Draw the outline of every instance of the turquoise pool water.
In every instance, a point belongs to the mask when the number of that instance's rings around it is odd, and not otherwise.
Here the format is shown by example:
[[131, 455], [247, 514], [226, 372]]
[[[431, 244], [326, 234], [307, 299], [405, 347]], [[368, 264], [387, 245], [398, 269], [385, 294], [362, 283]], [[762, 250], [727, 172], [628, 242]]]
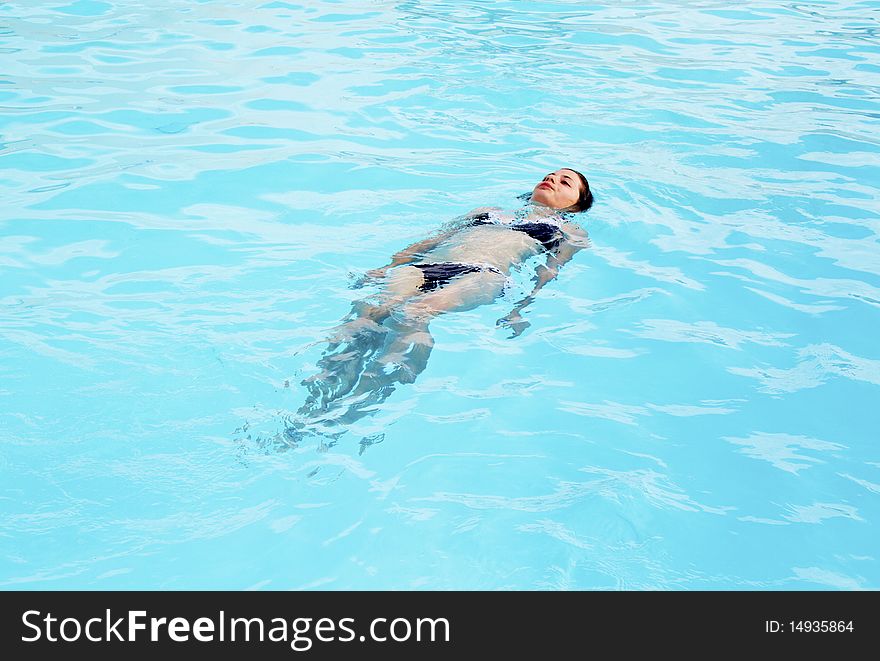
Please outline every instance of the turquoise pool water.
[[[0, 430], [0, 586], [6, 589], [375, 589], [878, 589], [880, 326], [880, 140], [880, 2], [619, 2], [242, 2], [63, 0], [0, 5]], [[528, 309], [529, 330], [514, 340], [494, 325], [513, 300], [443, 317], [433, 325], [436, 347], [426, 370], [330, 448], [307, 442], [284, 453], [265, 449], [304, 397], [298, 382], [313, 372], [323, 339], [361, 293], [351, 280], [459, 214], [480, 206], [518, 207], [516, 196], [561, 164], [585, 171], [598, 199], [583, 221], [592, 241]]]

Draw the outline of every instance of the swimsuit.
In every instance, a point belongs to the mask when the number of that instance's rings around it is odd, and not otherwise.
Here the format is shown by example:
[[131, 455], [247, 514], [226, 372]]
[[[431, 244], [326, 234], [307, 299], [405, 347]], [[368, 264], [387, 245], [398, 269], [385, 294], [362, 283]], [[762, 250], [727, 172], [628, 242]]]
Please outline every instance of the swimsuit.
[[[501, 274], [500, 270], [493, 266], [474, 264], [465, 264], [449, 262], [433, 263], [410, 264], [422, 271], [424, 281], [419, 288], [422, 292], [429, 292], [438, 289], [449, 282], [454, 278], [464, 274], [486, 270]], [[540, 243], [547, 252], [551, 251], [557, 248], [564, 238], [562, 231], [556, 224], [545, 222], [513, 223], [505, 223], [492, 219], [491, 213], [481, 213], [474, 216], [471, 225], [502, 225], [514, 231], [523, 232]]]
[[447, 262], [445, 263], [433, 263], [413, 264], [411, 265], [421, 270], [425, 281], [420, 285], [419, 289], [424, 292], [428, 292], [441, 287], [446, 284], [453, 278], [468, 273], [486, 270], [498, 273], [502, 272], [496, 268], [491, 266], [485, 266], [470, 264], [464, 264]]
[[[512, 230], [523, 232], [540, 243], [547, 251], [551, 251], [558, 247], [564, 238], [564, 235], [557, 225], [551, 223], [541, 222], [531, 222], [529, 223], [521, 223], [503, 224], [507, 227]], [[474, 216], [471, 225], [479, 225], [502, 224], [498, 222], [490, 220], [490, 213], [482, 213]]]

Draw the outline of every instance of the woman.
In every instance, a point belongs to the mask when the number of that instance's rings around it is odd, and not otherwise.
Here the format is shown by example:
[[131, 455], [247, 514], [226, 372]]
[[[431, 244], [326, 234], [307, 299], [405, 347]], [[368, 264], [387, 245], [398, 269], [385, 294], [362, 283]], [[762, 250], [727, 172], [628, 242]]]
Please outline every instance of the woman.
[[537, 269], [532, 292], [516, 304], [510, 313], [497, 321], [517, 336], [529, 325], [520, 314], [542, 287], [555, 278], [560, 267], [588, 244], [586, 232], [571, 220], [569, 214], [589, 210], [593, 200], [587, 179], [574, 169], [562, 168], [545, 176], [534, 188], [524, 209], [509, 215], [496, 208], [476, 208], [449, 228], [395, 254], [388, 265], [368, 272], [365, 279], [383, 285], [377, 301], [357, 300], [347, 320], [336, 329], [318, 365], [322, 372], [302, 382], [310, 392], [305, 403], [298, 411], [298, 420], [285, 433], [286, 442], [296, 442], [303, 434], [314, 433], [335, 438], [344, 433], [344, 425], [365, 416], [388, 397], [397, 383], [411, 383], [426, 366], [433, 344], [428, 325], [440, 313], [469, 310], [495, 300], [503, 291], [511, 270], [539, 253], [546, 253], [546, 263]]

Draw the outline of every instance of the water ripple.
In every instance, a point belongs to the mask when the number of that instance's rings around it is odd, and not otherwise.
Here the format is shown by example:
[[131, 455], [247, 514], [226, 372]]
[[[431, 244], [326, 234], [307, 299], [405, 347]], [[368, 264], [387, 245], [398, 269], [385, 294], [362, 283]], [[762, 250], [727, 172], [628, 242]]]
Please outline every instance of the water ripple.
[[[858, 589], [878, 584], [875, 432], [880, 359], [871, 330], [880, 322], [880, 98], [877, 3], [697, 3], [455, 2], [432, 0], [347, 4], [322, 0], [231, 5], [183, 0], [0, 4], [0, 192], [5, 202], [0, 241], [0, 420], [7, 440], [0, 458], [0, 584], [65, 589], [100, 588], [607, 589]], [[515, 207], [536, 178], [564, 163], [582, 169], [590, 179], [597, 203], [583, 219], [591, 241], [524, 312], [532, 326], [512, 340], [494, 326], [532, 286], [528, 268], [494, 305], [436, 320], [434, 355], [421, 377], [350, 428], [347, 439], [268, 451], [305, 394], [299, 384], [316, 365], [324, 337], [365, 291], [348, 287], [399, 250], [477, 206]]]

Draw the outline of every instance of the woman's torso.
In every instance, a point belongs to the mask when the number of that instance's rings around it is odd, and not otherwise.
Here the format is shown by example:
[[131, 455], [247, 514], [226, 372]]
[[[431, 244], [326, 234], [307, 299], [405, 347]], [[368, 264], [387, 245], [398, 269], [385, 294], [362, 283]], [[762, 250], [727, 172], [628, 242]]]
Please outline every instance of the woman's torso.
[[[513, 228], [530, 224], [513, 222], [513, 216], [505, 215], [493, 210], [475, 218], [470, 225], [466, 226], [423, 255], [419, 263], [440, 262], [448, 262], [490, 265], [506, 273], [514, 266], [545, 250], [545, 245], [528, 233]], [[545, 218], [531, 221], [531, 224], [547, 224], [557, 228], [560, 238], [563, 234], [558, 222], [553, 218]]]

